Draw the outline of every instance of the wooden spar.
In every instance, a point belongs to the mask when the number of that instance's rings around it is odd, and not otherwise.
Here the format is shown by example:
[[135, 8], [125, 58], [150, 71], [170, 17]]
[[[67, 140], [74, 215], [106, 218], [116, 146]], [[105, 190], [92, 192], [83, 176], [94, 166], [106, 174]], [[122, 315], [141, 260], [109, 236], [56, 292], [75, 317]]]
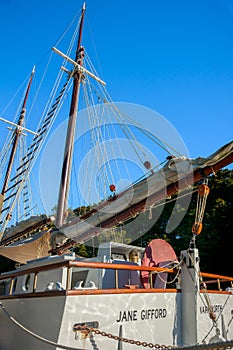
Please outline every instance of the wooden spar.
[[25, 116], [26, 110], [26, 105], [31, 85], [35, 70], [34, 66], [30, 76], [26, 91], [23, 102], [21, 111], [18, 122], [16, 128], [14, 132], [15, 133], [13, 142], [10, 156], [7, 168], [3, 185], [1, 192], [2, 196], [4, 196], [8, 186], [11, 172], [16, 152], [20, 136], [22, 132], [22, 127]]
[[21, 127], [17, 124], [1, 117], [0, 116], [0, 120], [11, 125], [12, 125], [17, 128], [23, 131], [25, 131], [30, 133], [34, 135], [38, 135], [37, 133], [25, 127]]
[[[105, 86], [106, 84], [105, 82], [91, 72], [86, 69], [66, 55], [56, 48], [54, 47], [53, 46], [52, 50], [68, 61], [73, 64], [77, 71], [82, 74], [85, 74], [96, 80], [96, 81]], [[72, 74], [72, 72], [71, 72], [65, 68], [66, 67], [61, 66], [61, 69], [67, 73], [68, 74]]]
[[[233, 163], [233, 151], [228, 156], [211, 166], [206, 166], [201, 169], [197, 169], [186, 177], [179, 180], [169, 185], [165, 188], [159, 191], [154, 193], [150, 196], [135, 204], [120, 213], [116, 214], [112, 217], [101, 223], [101, 226], [94, 227], [86, 232], [79, 236], [78, 241], [73, 240], [68, 242], [60, 247], [53, 250], [53, 253], [59, 254], [63, 254], [64, 251], [72, 247], [77, 243], [85, 241], [89, 239], [98, 233], [101, 228], [109, 228], [117, 225], [121, 222], [127, 221], [132, 217], [132, 213], [136, 215], [143, 211], [151, 205], [154, 205], [159, 202], [163, 200], [168, 196], [173, 195], [182, 190], [192, 185], [198, 181], [202, 179], [232, 163]], [[94, 211], [98, 211], [97, 207]], [[84, 219], [81, 215], [80, 219]]]
[[[57, 210], [56, 225], [57, 227], [61, 226], [64, 220], [65, 213], [68, 199], [68, 194], [70, 182], [71, 169], [72, 163], [73, 150], [75, 129], [76, 125], [76, 119], [80, 86], [82, 75], [78, 70], [77, 73], [72, 77], [74, 78], [72, 96], [71, 104], [70, 108], [68, 125], [66, 137], [66, 141], [63, 161], [62, 172], [60, 181], [60, 185]], [[85, 8], [85, 2], [82, 9], [82, 10], [77, 47], [76, 52], [75, 63], [76, 61], [81, 67], [83, 58], [80, 54], [81, 45]]]

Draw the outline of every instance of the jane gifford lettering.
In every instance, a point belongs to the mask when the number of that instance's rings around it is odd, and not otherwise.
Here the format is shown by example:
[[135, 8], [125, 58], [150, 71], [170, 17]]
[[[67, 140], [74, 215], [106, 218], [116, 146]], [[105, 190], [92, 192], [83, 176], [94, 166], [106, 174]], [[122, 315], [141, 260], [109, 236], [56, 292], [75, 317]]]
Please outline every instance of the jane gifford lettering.
[[136, 321], [137, 319], [137, 310], [133, 310], [129, 311], [129, 310], [127, 311], [120, 311], [119, 316], [117, 320], [117, 322], [132, 321]]
[[140, 311], [136, 310], [126, 310], [120, 311], [117, 319], [116, 322], [127, 322], [141, 320], [147, 320], [158, 319], [162, 319], [167, 317], [167, 310], [164, 308], [158, 308], [154, 309], [144, 309]]

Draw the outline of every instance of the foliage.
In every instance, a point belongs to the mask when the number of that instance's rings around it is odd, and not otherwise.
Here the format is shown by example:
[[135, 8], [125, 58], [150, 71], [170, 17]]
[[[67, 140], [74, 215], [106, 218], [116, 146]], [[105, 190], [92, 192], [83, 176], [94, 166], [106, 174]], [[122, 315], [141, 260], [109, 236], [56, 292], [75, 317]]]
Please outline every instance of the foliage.
[[[225, 169], [210, 177], [209, 180], [210, 193], [207, 200], [206, 210], [203, 221], [203, 229], [201, 234], [196, 237], [196, 245], [199, 250], [200, 256], [200, 264], [201, 270], [224, 275], [232, 276], [232, 265], [233, 261], [232, 254], [232, 226], [233, 204], [233, 172], [229, 170]], [[194, 193], [189, 207], [182, 221], [172, 233], [166, 234], [166, 227], [170, 216], [174, 206], [173, 202], [166, 204], [162, 214], [151, 229], [142, 237], [134, 242], [133, 244], [146, 246], [153, 238], [163, 238], [171, 244], [179, 257], [181, 250], [187, 249], [192, 235], [191, 230], [195, 219], [196, 203], [197, 194]], [[182, 210], [187, 208], [180, 207], [175, 210]]]
[[76, 216], [80, 216], [85, 214], [92, 209], [91, 208], [90, 206], [82, 206], [80, 207], [79, 207], [73, 210], [73, 212], [74, 212]]
[[[233, 210], [233, 175], [232, 171], [225, 169], [210, 177], [209, 180], [210, 193], [208, 197], [203, 223], [203, 229], [200, 235], [196, 236], [196, 245], [199, 250], [201, 270], [219, 274], [232, 275], [232, 257], [231, 250], [232, 240], [231, 225]], [[194, 192], [188, 209], [182, 206], [181, 202], [172, 201], [167, 201], [161, 214], [150, 230], [146, 231], [147, 223], [150, 213], [146, 212], [140, 215], [140, 219], [134, 219], [134, 227], [135, 233], [142, 233], [138, 239], [132, 242], [132, 238], [124, 228], [124, 225], [116, 228], [107, 229], [101, 234], [85, 244], [86, 253], [79, 250], [80, 255], [87, 256], [91, 256], [96, 253], [96, 248], [89, 247], [96, 247], [100, 244], [107, 241], [116, 241], [121, 243], [137, 245], [145, 247], [152, 239], [159, 238], [165, 239], [172, 245], [178, 257], [181, 251], [188, 248], [192, 237], [192, 226], [195, 220], [197, 197], [197, 190], [199, 183], [194, 187]], [[167, 233], [166, 228], [169, 222], [172, 211], [178, 214], [183, 211], [187, 211], [182, 221], [174, 231]], [[76, 210], [77, 213], [83, 214], [88, 209], [83, 207]], [[156, 217], [158, 209], [154, 207], [151, 213], [153, 217]]]
[[[196, 245], [199, 250], [200, 256], [200, 266], [202, 271], [224, 275], [232, 276], [232, 265], [233, 261], [232, 254], [232, 233], [233, 197], [233, 172], [229, 170], [225, 169], [210, 177], [209, 180], [210, 193], [207, 200], [207, 204], [203, 222], [203, 230], [201, 234], [196, 237]], [[179, 257], [180, 251], [188, 248], [192, 234], [191, 230], [195, 219], [197, 193], [194, 192], [191, 202], [187, 211], [182, 221], [176, 229], [170, 233], [166, 233], [166, 228], [173, 210], [178, 214], [187, 209], [174, 201], [168, 201], [165, 205], [162, 213], [151, 229], [146, 232], [146, 224], [149, 215], [148, 210], [140, 216], [140, 220], [135, 221], [134, 227], [136, 232], [142, 233], [140, 238], [132, 242], [131, 238], [126, 231], [123, 226], [106, 230], [100, 235], [94, 238], [85, 244], [77, 244], [74, 249], [77, 254], [84, 257], [90, 257], [96, 255], [96, 247], [101, 243], [108, 241], [116, 241], [122, 243], [137, 245], [145, 247], [152, 239], [159, 238], [165, 239], [172, 245]], [[0, 256], [0, 272], [14, 269], [14, 263], [10, 260]], [[84, 214], [91, 208], [87, 207], [80, 207], [75, 210], [75, 214]], [[153, 208], [151, 215], [156, 217], [157, 208]], [[73, 218], [73, 213], [69, 210], [68, 216]]]
[[91, 247], [83, 244], [77, 244], [74, 248], [73, 250], [77, 255], [81, 257], [85, 257], [88, 258], [93, 256], [93, 251]]

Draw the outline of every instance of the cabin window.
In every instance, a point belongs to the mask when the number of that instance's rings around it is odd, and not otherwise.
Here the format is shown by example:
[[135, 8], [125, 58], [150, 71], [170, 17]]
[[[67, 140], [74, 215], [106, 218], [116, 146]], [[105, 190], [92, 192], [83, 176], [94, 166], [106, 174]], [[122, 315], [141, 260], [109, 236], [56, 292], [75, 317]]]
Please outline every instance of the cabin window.
[[10, 280], [3, 280], [5, 281], [1, 281], [0, 284], [0, 295], [5, 295], [9, 293], [9, 286]]
[[71, 287], [72, 289], [80, 287], [84, 287], [87, 279], [87, 277], [89, 270], [77, 270], [75, 268], [72, 274], [72, 280]]
[[23, 290], [25, 291], [28, 291], [30, 286], [31, 276], [29, 273], [26, 277], [25, 275], [23, 286]]

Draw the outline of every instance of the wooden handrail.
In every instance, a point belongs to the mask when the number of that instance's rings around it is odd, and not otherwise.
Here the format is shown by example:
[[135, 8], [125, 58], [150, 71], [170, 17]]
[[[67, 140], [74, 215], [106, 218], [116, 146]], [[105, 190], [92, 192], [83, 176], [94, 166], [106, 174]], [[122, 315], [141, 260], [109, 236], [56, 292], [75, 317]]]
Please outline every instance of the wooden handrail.
[[229, 281], [233, 281], [233, 277], [229, 277], [221, 275], [213, 274], [209, 273], [205, 273], [203, 272], [199, 274], [203, 277], [215, 279], [224, 280], [224, 282]]
[[[79, 268], [100, 269], [108, 269], [115, 270], [115, 287], [114, 289], [118, 290], [118, 270], [139, 271], [146, 271], [154, 273], [162, 272], [173, 273], [173, 269], [154, 267], [143, 266], [127, 264], [117, 264], [97, 262], [80, 261], [68, 260], [63, 260], [65, 261], [51, 263], [43, 266], [38, 266], [21, 270], [15, 270], [8, 273], [3, 273], [0, 277], [0, 281], [10, 279], [10, 291], [8, 295], [12, 296], [13, 289], [13, 285], [15, 280], [18, 276], [26, 276], [30, 274], [34, 274], [32, 292], [19, 293], [22, 295], [40, 295], [36, 291], [37, 286], [37, 282], [38, 276], [40, 272], [52, 270], [60, 268], [66, 268], [67, 270], [66, 291], [69, 291], [71, 287], [71, 267]], [[48, 293], [45, 291], [41, 293]], [[52, 295], [51, 293], [47, 295]]]
[[207, 284], [211, 284], [218, 283], [220, 280], [221, 283], [226, 282], [232, 281], [228, 279], [224, 279], [218, 280], [220, 279], [213, 279], [215, 280], [209, 280], [204, 282]]
[[125, 270], [144, 271], [164, 272], [173, 273], [174, 271], [173, 269], [158, 267], [153, 267], [145, 266], [121, 264], [97, 262], [74, 261], [70, 261], [70, 266], [73, 267], [83, 267], [103, 269], [110, 269]]
[[[173, 269], [160, 267], [154, 267], [134, 265], [123, 264], [119, 264], [98, 262], [92, 262], [72, 260], [64, 260], [66, 261], [52, 263], [45, 265], [28, 268], [24, 270], [16, 270], [6, 273], [0, 274], [0, 280], [4, 280], [6, 279], [24, 275], [29, 274], [38, 273], [42, 271], [46, 271], [60, 268], [65, 267], [69, 268], [72, 267], [83, 268], [106, 269], [126, 270], [141, 271], [160, 272], [164, 272], [173, 273], [174, 271]], [[233, 277], [201, 272], [200, 275], [203, 277], [209, 278], [217, 280], [218, 279], [226, 281], [233, 281]]]
[[54, 263], [47, 265], [43, 266], [39, 266], [31, 268], [28, 268], [24, 270], [17, 270], [11, 271], [7, 273], [4, 273], [0, 275], [0, 280], [3, 280], [12, 278], [20, 276], [29, 274], [38, 273], [42, 271], [46, 271], [63, 267], [67, 267], [69, 262], [70, 261], [63, 261], [65, 262]]
[[[116, 273], [115, 278], [115, 282], [116, 284], [114, 289], [117, 294], [118, 287], [118, 270], [139, 271], [147, 271], [153, 273], [165, 272], [170, 273], [174, 273], [174, 270], [172, 269], [161, 267], [154, 267], [134, 265], [128, 264], [96, 262], [83, 261], [71, 260], [66, 260], [58, 262], [51, 262], [50, 264], [28, 268], [23, 270], [18, 270], [12, 271], [8, 273], [4, 273], [0, 275], [0, 281], [10, 279], [10, 290], [8, 296], [12, 296], [14, 279], [19, 276], [34, 274], [33, 287], [32, 292], [20, 293], [21, 297], [23, 294], [32, 296], [39, 295], [36, 291], [37, 279], [40, 272], [52, 270], [62, 268], [67, 268], [67, 273], [66, 292], [63, 290], [61, 294], [63, 294], [70, 291], [71, 281], [71, 268], [105, 269], [115, 270]], [[215, 274], [205, 273], [200, 273], [201, 277], [210, 278], [211, 280], [205, 282], [208, 283], [233, 282], [233, 277], [229, 277]], [[47, 293], [52, 296], [51, 291], [39, 292], [40, 293]], [[85, 293], [92, 293], [89, 288]], [[94, 292], [97, 293], [103, 293], [103, 289], [102, 292]], [[113, 293], [112, 289], [110, 293]], [[74, 294], [78, 294], [75, 291]], [[3, 297], [8, 297], [6, 296], [0, 296]], [[55, 291], [58, 293], [60, 291]], [[150, 289], [154, 290], [153, 288]]]
[[173, 273], [173, 269], [164, 268], [160, 267], [154, 267], [140, 266], [134, 265], [105, 263], [97, 262], [89, 262], [79, 261], [68, 260], [60, 262], [54, 263], [46, 265], [39, 266], [31, 268], [28, 268], [24, 270], [16, 270], [6, 273], [0, 275], [0, 280], [5, 280], [3, 279], [11, 278], [28, 274], [38, 273], [44, 271], [65, 267], [70, 268], [68, 267], [86, 268], [107, 269], [126, 270], [143, 271], [164, 272]]

